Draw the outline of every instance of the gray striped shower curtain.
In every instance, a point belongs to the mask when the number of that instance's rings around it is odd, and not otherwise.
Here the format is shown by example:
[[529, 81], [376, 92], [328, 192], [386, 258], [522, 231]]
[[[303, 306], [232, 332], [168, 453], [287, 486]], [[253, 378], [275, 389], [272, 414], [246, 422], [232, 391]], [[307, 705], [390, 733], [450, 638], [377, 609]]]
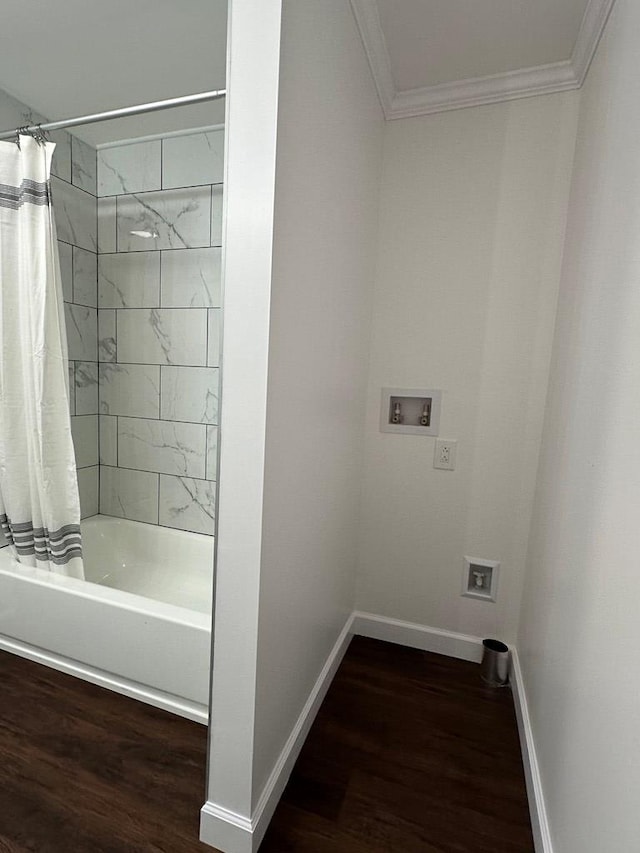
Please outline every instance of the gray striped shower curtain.
[[50, 189], [50, 168], [54, 145], [22, 134], [17, 141], [0, 141], [0, 525], [18, 563], [78, 578], [84, 578], [80, 529], [80, 507], [70, 420], [66, 337], [60, 268]]

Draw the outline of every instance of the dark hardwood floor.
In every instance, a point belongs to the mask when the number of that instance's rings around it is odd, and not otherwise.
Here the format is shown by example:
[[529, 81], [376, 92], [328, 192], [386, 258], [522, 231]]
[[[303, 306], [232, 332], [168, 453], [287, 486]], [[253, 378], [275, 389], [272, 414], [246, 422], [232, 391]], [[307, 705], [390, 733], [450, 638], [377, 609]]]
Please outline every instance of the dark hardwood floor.
[[533, 847], [520, 751], [511, 690], [484, 687], [477, 665], [356, 636], [324, 702], [263, 843], [260, 853], [495, 853], [532, 853]]
[[0, 852], [5, 853], [140, 853], [159, 850], [163, 853], [205, 853], [213, 849], [198, 842], [199, 810], [204, 800], [207, 728], [39, 665], [5, 653], [0, 653]]
[[[261, 853], [515, 853], [533, 852], [511, 692], [483, 687], [476, 665], [356, 637], [325, 701], [263, 843]], [[198, 812], [204, 798], [205, 728], [5, 653], [0, 653], [0, 853], [197, 853], [213, 850], [198, 842]]]

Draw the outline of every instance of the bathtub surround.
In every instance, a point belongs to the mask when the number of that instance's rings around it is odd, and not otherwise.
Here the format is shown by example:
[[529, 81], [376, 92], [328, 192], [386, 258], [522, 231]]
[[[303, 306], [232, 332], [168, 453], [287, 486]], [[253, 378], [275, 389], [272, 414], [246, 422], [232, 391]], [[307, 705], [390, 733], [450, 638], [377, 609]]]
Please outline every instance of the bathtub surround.
[[206, 430], [203, 426], [196, 424], [156, 420], [119, 417], [117, 433], [119, 463], [125, 468], [143, 471], [155, 471], [162, 473], [198, 476], [203, 480], [205, 474]]
[[206, 309], [163, 308], [157, 307], [149, 310], [136, 310], [122, 309], [116, 313], [116, 361], [122, 363], [197, 366], [207, 365], [207, 349], [208, 345], [207, 328], [207, 313]]
[[223, 184], [223, 143], [220, 130], [202, 133], [174, 136], [143, 142], [109, 146], [100, 149], [98, 184], [98, 194], [102, 197], [166, 189]]
[[[64, 287], [65, 309], [70, 378], [70, 409], [82, 513], [83, 519], [98, 513], [98, 387], [97, 272], [96, 237], [96, 199], [88, 193], [62, 181], [53, 182], [54, 209], [58, 228], [58, 242]], [[66, 199], [66, 204], [61, 210], [58, 201], [61, 196]], [[92, 245], [92, 251], [76, 244]]]
[[[108, 147], [98, 152], [99, 232], [98, 279], [98, 334], [100, 434], [100, 510], [107, 514], [207, 534], [214, 533], [219, 366], [223, 132], [218, 130]], [[156, 235], [146, 239], [133, 231]]]
[[[52, 184], [65, 308], [69, 359], [70, 407], [82, 517], [103, 513], [212, 535], [214, 528], [219, 369], [223, 130], [216, 130], [101, 149], [99, 164], [95, 149], [68, 133], [56, 131]], [[44, 121], [42, 117], [0, 91], [0, 113], [6, 126]], [[160, 236], [149, 241], [129, 234], [133, 230], [148, 230]]]
[[156, 190], [162, 184], [162, 164], [161, 157], [162, 141], [158, 139], [152, 141], [112, 147], [101, 150], [99, 162], [98, 193], [101, 197]]
[[125, 252], [146, 250], [149, 241], [131, 232], [137, 230], [148, 230], [158, 234], [154, 242], [157, 249], [169, 249], [208, 246], [212, 243], [211, 216], [212, 196], [211, 187], [194, 187], [185, 189], [176, 189], [122, 196], [116, 199], [116, 250]]
[[97, 170], [96, 149], [74, 136], [71, 136], [71, 143], [72, 152], [71, 165], [71, 181], [73, 185], [82, 189], [95, 197], [97, 194]]
[[70, 404], [72, 431], [76, 455], [77, 475], [83, 519], [97, 514], [99, 473], [98, 464], [98, 373], [97, 330], [97, 252], [96, 151], [74, 137], [69, 136], [69, 168], [65, 170], [71, 181], [53, 177], [52, 186], [64, 294], [70, 378]]
[[96, 228], [96, 198], [90, 193], [53, 176], [52, 181], [52, 191], [54, 196], [58, 239], [93, 253], [97, 251]]
[[0, 278], [2, 282], [2, 312], [0, 317], [2, 348], [2, 402], [0, 408], [0, 456], [3, 462], [0, 483], [0, 521], [5, 538], [10, 544], [10, 555], [21, 564], [80, 579], [84, 577], [80, 528], [80, 506], [67, 394], [68, 370], [61, 273], [55, 238], [55, 223], [49, 183], [53, 143], [41, 143], [27, 135], [21, 135], [19, 141], [0, 141]]

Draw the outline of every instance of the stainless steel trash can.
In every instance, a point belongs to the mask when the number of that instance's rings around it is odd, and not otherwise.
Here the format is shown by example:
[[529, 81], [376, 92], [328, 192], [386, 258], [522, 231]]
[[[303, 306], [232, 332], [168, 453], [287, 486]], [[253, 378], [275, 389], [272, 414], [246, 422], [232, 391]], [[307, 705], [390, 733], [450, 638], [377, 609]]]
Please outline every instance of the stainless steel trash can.
[[485, 639], [483, 642], [483, 656], [481, 664], [481, 677], [488, 684], [495, 687], [502, 687], [507, 685], [509, 680], [510, 660], [510, 655], [508, 646], [500, 641], [493, 639]]

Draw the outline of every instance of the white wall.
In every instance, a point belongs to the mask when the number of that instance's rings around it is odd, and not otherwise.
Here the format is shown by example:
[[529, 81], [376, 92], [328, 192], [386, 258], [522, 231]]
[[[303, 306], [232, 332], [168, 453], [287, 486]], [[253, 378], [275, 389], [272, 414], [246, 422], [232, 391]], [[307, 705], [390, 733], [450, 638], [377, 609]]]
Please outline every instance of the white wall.
[[640, 581], [637, 556], [640, 550], [640, 285], [640, 80], [637, 69], [640, 44], [640, 5], [634, 0], [618, 0], [583, 90], [549, 396], [521, 624], [518, 642], [555, 853], [593, 853], [639, 851], [640, 731], [639, 725]]
[[[468, 634], [515, 639], [551, 347], [578, 96], [572, 92], [386, 123], [381, 211], [368, 395], [359, 578], [358, 609]], [[384, 386], [441, 388], [443, 396], [440, 436], [459, 440], [456, 471], [433, 470], [434, 438], [379, 433], [380, 389]], [[502, 564], [497, 605], [460, 597], [463, 555], [499, 560]]]
[[218, 556], [214, 614], [214, 640], [208, 802], [203, 811], [201, 837], [224, 851], [248, 850], [255, 844], [256, 804], [315, 683], [354, 606], [361, 457], [371, 299], [373, 285], [383, 118], [350, 7], [341, 1], [245, 0], [230, 7], [228, 84], [224, 322]]
[[339, 634], [354, 606], [366, 375], [375, 260], [383, 118], [350, 5], [340, 0], [319, 3], [285, 0], [283, 10], [270, 346], [257, 690], [254, 796], [258, 796]]

